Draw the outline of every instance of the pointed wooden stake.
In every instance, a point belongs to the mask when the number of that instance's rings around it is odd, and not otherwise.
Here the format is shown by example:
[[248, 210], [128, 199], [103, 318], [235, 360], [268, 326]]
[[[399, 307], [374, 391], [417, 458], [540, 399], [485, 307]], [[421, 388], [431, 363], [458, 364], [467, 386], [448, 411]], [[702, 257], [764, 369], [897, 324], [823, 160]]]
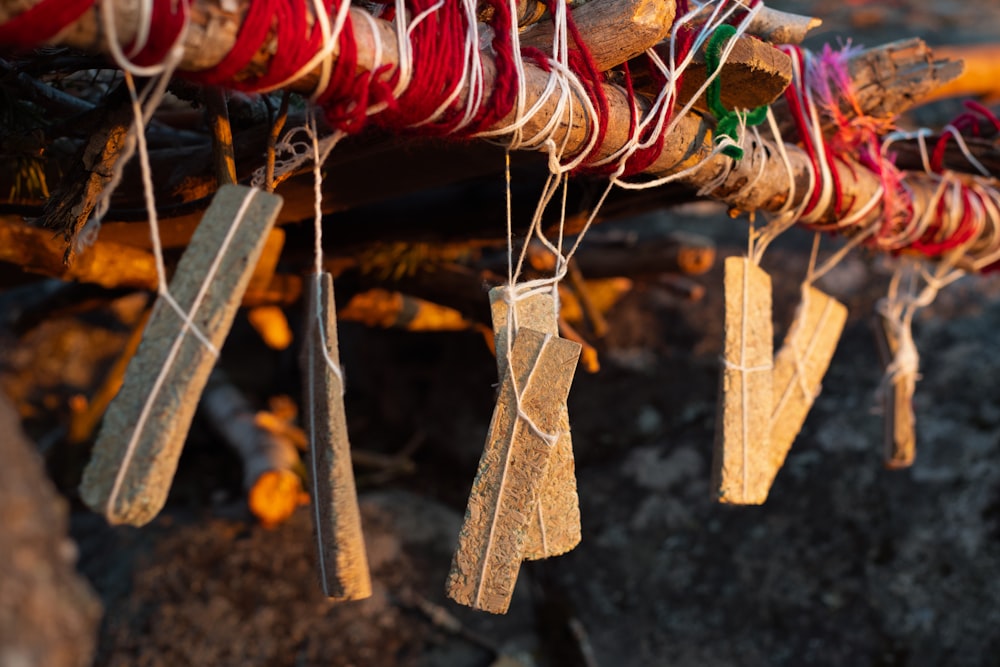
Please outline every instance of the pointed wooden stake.
[[[885, 467], [891, 469], [901, 469], [911, 466], [915, 459], [916, 438], [915, 419], [912, 402], [916, 383], [916, 373], [911, 371], [893, 372], [891, 369], [900, 351], [901, 341], [890, 321], [883, 314], [877, 314], [873, 323], [881, 361], [886, 374], [879, 389], [883, 413], [884, 433], [884, 450], [883, 459]], [[911, 348], [915, 354], [915, 348]]]
[[768, 449], [772, 404], [772, 376], [773, 330], [771, 315], [771, 284], [769, 276], [746, 258], [728, 257], [724, 266], [725, 300], [725, 338], [713, 466], [713, 494], [719, 502], [738, 504], [761, 504], [766, 499], [768, 488], [765, 460]]
[[[577, 546], [581, 539], [581, 523], [568, 411], [565, 400], [560, 406], [558, 430], [561, 434], [552, 454], [537, 506], [531, 513], [524, 549], [524, 560], [536, 560], [564, 554]], [[517, 301], [517, 325], [547, 334], [558, 335], [559, 327], [552, 294], [539, 293]], [[491, 304], [498, 372], [498, 377], [503, 379], [507, 371], [507, 349], [509, 304], [504, 300], [505, 286], [491, 289], [489, 295]]]
[[768, 490], [784, 461], [809, 412], [815, 399], [820, 393], [822, 380], [829, 366], [846, 322], [847, 310], [845, 306], [816, 288], [809, 286], [803, 289], [802, 300], [785, 340], [775, 359], [773, 374], [773, 405], [771, 421], [769, 449], [765, 460]]
[[[183, 319], [161, 296], [157, 301], [137, 353], [128, 366], [120, 392], [110, 404], [81, 484], [81, 497], [90, 508], [105, 515], [109, 522], [142, 525], [153, 519], [164, 505], [198, 401], [217, 356], [199, 339]], [[226, 185], [219, 189], [205, 214], [179, 264], [170, 285], [170, 294], [216, 351], [224, 342], [264, 243], [280, 209], [282, 198], [243, 186]]]
[[304, 419], [310, 447], [310, 474], [313, 486], [312, 503], [321, 582], [325, 596], [339, 600], [358, 600], [371, 596], [371, 584], [351, 459], [343, 397], [343, 380], [340, 368], [336, 314], [332, 277], [327, 273], [309, 277], [306, 305], [306, 337], [302, 355], [305, 402]]
[[514, 343], [491, 422], [487, 441], [473, 486], [446, 588], [448, 596], [462, 604], [493, 613], [506, 613], [521, 563], [529, 517], [536, 506], [562, 418], [561, 406], [566, 400], [580, 353], [580, 346], [570, 341], [521, 327]]

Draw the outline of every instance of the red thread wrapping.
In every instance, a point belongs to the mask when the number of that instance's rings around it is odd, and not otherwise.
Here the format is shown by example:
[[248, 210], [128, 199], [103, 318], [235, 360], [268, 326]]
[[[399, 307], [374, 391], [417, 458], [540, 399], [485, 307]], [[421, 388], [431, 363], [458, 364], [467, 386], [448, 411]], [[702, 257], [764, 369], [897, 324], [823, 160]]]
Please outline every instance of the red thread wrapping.
[[[179, 38], [187, 19], [188, 9], [188, 4], [186, 0], [161, 0], [153, 3], [153, 10], [151, 20], [151, 29], [146, 43], [141, 50], [129, 57], [134, 64], [144, 67], [154, 66], [164, 61], [172, 48]], [[133, 47], [131, 43], [124, 47], [125, 53], [130, 53]]]
[[249, 65], [253, 57], [262, 47], [276, 17], [277, 6], [290, 4], [281, 0], [255, 0], [248, 4], [248, 10], [232, 48], [223, 60], [210, 69], [185, 75], [190, 79], [203, 84], [223, 85], [236, 88], [238, 83], [233, 77]]
[[316, 101], [324, 111], [328, 123], [334, 128], [349, 133], [359, 132], [366, 124], [368, 107], [381, 102], [391, 105], [394, 101], [391, 94], [391, 88], [383, 81], [384, 75], [389, 69], [390, 65], [384, 65], [374, 72], [359, 72], [357, 62], [357, 48], [354, 37], [353, 24], [349, 14], [340, 35], [338, 43], [339, 53], [334, 63], [328, 88]]
[[33, 7], [0, 25], [0, 45], [16, 50], [29, 50], [49, 41], [74, 22], [93, 5], [94, 0], [44, 0]]
[[[210, 69], [186, 75], [191, 79], [203, 84], [219, 85], [247, 92], [266, 90], [287, 81], [303, 68], [323, 47], [323, 34], [319, 21], [313, 20], [308, 9], [311, 3], [283, 0], [255, 0], [249, 4], [248, 11], [232, 48], [220, 63]], [[257, 53], [263, 49], [269, 38], [273, 43], [273, 52], [264, 72], [260, 75], [245, 77], [239, 76], [250, 64]], [[323, 7], [328, 16], [335, 15], [337, 10], [331, 2], [324, 2]], [[353, 34], [349, 33], [350, 46], [354, 47]], [[340, 44], [345, 42], [342, 33]], [[164, 4], [162, 0], [156, 4]]]
[[[1000, 119], [987, 108], [975, 100], [967, 100], [964, 104], [968, 111], [957, 116], [950, 124], [962, 135], [970, 134], [974, 137], [980, 137], [983, 133], [981, 126], [983, 122], [993, 130], [993, 135], [1000, 131]], [[940, 173], [945, 169], [944, 160], [948, 144], [953, 137], [952, 132], [945, 132], [938, 140], [935, 145], [930, 160], [930, 166], [933, 171]]]

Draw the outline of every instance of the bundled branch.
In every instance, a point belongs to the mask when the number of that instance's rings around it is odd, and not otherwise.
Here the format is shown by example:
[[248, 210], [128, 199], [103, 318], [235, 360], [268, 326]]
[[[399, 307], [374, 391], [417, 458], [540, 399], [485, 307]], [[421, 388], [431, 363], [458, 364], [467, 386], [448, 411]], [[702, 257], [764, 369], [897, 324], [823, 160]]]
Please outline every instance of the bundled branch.
[[[678, 118], [657, 159], [644, 171], [659, 178], [698, 166], [680, 179], [703, 193], [745, 211], [776, 211], [800, 205], [807, 194], [814, 169], [806, 153], [789, 151], [787, 164], [781, 160], [774, 139], [746, 139], [747, 159], [735, 163], [715, 150], [711, 119], [696, 112]], [[873, 92], [882, 92], [882, 104], [898, 112], [902, 101], [912, 99], [956, 74], [953, 67], [933, 60], [929, 50], [911, 45], [912, 53], [901, 53], [893, 48], [858, 55], [851, 70], [883, 85], [872, 85]], [[574, 155], [585, 148], [597, 121], [578, 112], [586, 100], [575, 99], [576, 113], [556, 104], [549, 83], [549, 74], [532, 61], [525, 61], [523, 84], [527, 105], [540, 105], [540, 111], [527, 119], [522, 130], [528, 135], [539, 132], [554, 119], [559, 124], [551, 139], [564, 147], [564, 155]], [[193, 3], [179, 71], [200, 71], [220, 63], [234, 43], [245, 13], [243, 6], [210, 7], [206, 0]], [[393, 77], [400, 62], [394, 24], [381, 19], [373, 19], [357, 6], [348, 10], [357, 52], [356, 62], [360, 74], [378, 69], [382, 78]], [[602, 144], [593, 151], [594, 161], [611, 157], [629, 143], [634, 103], [643, 114], [648, 103], [642, 96], [630, 99], [620, 87], [603, 85], [609, 109]], [[829, 222], [856, 214], [874, 198], [881, 185], [876, 174], [841, 155], [833, 166], [847, 201], [855, 202], [853, 207], [819, 212], [818, 219]], [[100, 26], [97, 7], [86, 10], [55, 42], [94, 52], [107, 51], [107, 36]], [[773, 39], [798, 38], [813, 22], [766, 14], [750, 27]], [[114, 2], [115, 27], [119, 40], [126, 43], [135, 35], [135, 0]], [[907, 182], [914, 192], [914, 205], [921, 206], [930, 199], [937, 184], [916, 174]], [[236, 79], [250, 79], [268, 68], [269, 47], [267, 41]], [[486, 53], [482, 54], [483, 95], [488, 95], [497, 84], [497, 67], [495, 59]], [[0, 22], [38, 4], [30, 0], [0, 2]], [[315, 70], [289, 83], [288, 89], [309, 92], [316, 86]], [[641, 33], [648, 40], [622, 52], [623, 57], [653, 46], [661, 35]], [[623, 8], [626, 22], [634, 9], [632, 2], [596, 3]], [[511, 113], [495, 122], [492, 129], [501, 129], [517, 119]], [[773, 28], [781, 24], [797, 28], [792, 35]], [[874, 221], [882, 212], [878, 205], [865, 214]], [[661, 2], [660, 15], [669, 16], [671, 2]], [[599, 35], [584, 34], [586, 42], [600, 42]], [[462, 103], [470, 91], [461, 90], [455, 102]], [[620, 25], [614, 27], [617, 40], [625, 34]], [[603, 30], [608, 23], [593, 28]]]

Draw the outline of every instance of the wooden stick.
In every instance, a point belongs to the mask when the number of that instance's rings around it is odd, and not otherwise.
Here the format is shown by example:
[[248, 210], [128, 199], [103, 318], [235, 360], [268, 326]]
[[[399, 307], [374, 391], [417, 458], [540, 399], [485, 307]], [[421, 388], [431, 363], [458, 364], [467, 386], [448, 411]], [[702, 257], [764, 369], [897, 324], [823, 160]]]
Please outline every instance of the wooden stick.
[[557, 435], [562, 415], [560, 405], [566, 400], [580, 351], [578, 344], [522, 327], [514, 341], [507, 372], [501, 385], [486, 444], [473, 485], [446, 588], [447, 595], [459, 603], [494, 613], [504, 613], [508, 608], [522, 559], [528, 520], [538, 501], [539, 486], [545, 478], [553, 446], [547, 438]]
[[[586, 44], [599, 71], [606, 71], [641, 54], [670, 35], [676, 8], [674, 0], [602, 0], [589, 2], [573, 10], [572, 15], [577, 28], [586, 38]], [[551, 54], [554, 28], [551, 21], [542, 21], [534, 24], [520, 35], [521, 46], [532, 46]]]
[[226, 92], [223, 89], [208, 85], [204, 90], [208, 123], [212, 133], [214, 170], [218, 184], [237, 184], [236, 166], [232, 130], [230, 123]]
[[314, 530], [317, 540], [319, 572], [325, 596], [341, 601], [362, 599], [371, 596], [371, 583], [353, 472], [343, 396], [343, 381], [339, 355], [336, 312], [332, 277], [327, 272], [309, 277], [305, 303], [306, 320], [305, 325], [306, 337], [301, 359], [304, 382], [304, 421], [309, 440]]
[[[789, 56], [766, 42], [747, 36], [741, 36], [736, 39], [730, 54], [720, 71], [719, 78], [721, 82], [720, 101], [726, 109], [750, 109], [771, 104], [780, 97], [792, 80], [792, 64]], [[698, 52], [685, 72], [678, 93], [678, 99], [685, 102], [692, 99], [708, 78], [708, 72], [704, 54]], [[705, 93], [695, 101], [695, 108], [705, 112], [709, 109]]]
[[576, 296], [589, 324], [594, 337], [600, 339], [607, 335], [609, 328], [608, 322], [592, 297], [590, 290], [576, 258], [571, 258], [568, 264], [567, 278], [571, 289]]
[[771, 416], [773, 331], [771, 316], [771, 282], [769, 276], [746, 257], [728, 257], [725, 262], [725, 341], [720, 382], [720, 395], [713, 462], [713, 494], [719, 502], [735, 504], [760, 504], [766, 500], [768, 485], [765, 460], [768, 449]]
[[345, 320], [356, 321], [370, 327], [397, 328], [413, 331], [458, 331], [474, 328], [475, 324], [464, 317], [457, 310], [398, 292], [375, 288], [355, 295], [338, 311], [338, 318]]
[[[565, 400], [559, 406], [558, 429], [560, 436], [552, 453], [537, 504], [531, 511], [523, 553], [524, 560], [537, 560], [564, 554], [577, 546], [581, 539], [580, 511], [575, 472], [575, 465], [567, 404]], [[539, 293], [517, 301], [515, 305], [517, 332], [522, 327], [556, 337], [560, 332], [553, 298], [550, 293]], [[508, 364], [508, 346], [510, 305], [505, 301], [506, 287], [496, 287], [489, 291], [499, 379], [505, 377]]]
[[258, 424], [256, 411], [251, 407], [245, 396], [220, 373], [216, 372], [210, 380], [201, 401], [201, 409], [211, 426], [239, 456], [243, 464], [243, 485], [248, 494], [248, 504], [251, 511], [265, 527], [273, 527], [286, 521], [300, 505], [304, 494], [300, 477], [296, 470], [301, 468], [301, 461], [294, 443], [272, 430], [261, 428]]
[[774, 399], [770, 424], [770, 440], [765, 461], [768, 488], [772, 484], [821, 389], [821, 382], [828, 368], [847, 319], [847, 310], [845, 306], [816, 288], [805, 285], [801, 303], [781, 348], [775, 358], [773, 374]]
[[[735, 164], [722, 154], [709, 157], [714, 146], [711, 131], [700, 116], [690, 114], [680, 119], [666, 140], [660, 156], [646, 171], [663, 176], [697, 165], [701, 166], [682, 180], [697, 187], [714, 186], [704, 194], [726, 202], [739, 211], [778, 210], [785, 206], [793, 191], [795, 206], [810, 192], [811, 162], [803, 151], [790, 152], [790, 172], [783, 160], [771, 157], [779, 154], [772, 142], [764, 139], [758, 151], [755, 138], [748, 139], [747, 157]], [[223, 9], [206, 6], [209, 0], [197, 0], [192, 4], [191, 23], [181, 69], [199, 70], [217, 64], [232, 45], [245, 12], [246, 2], [234, 2]], [[388, 66], [387, 77], [398, 62], [394, 26], [378, 18], [369, 24], [362, 9], [353, 7], [350, 11], [355, 31], [359, 68], [368, 72], [379, 66]], [[824, 223], [850, 216], [865, 208], [880, 190], [881, 180], [871, 171], [844, 157], [833, 162], [843, 193], [843, 201], [854, 202], [847, 210], [837, 211], [833, 203], [820, 214]], [[608, 157], [628, 142], [633, 108], [625, 94], [613, 86], [604, 87], [610, 107], [604, 143], [595, 151], [595, 159]], [[552, 141], [565, 148], [565, 155], [573, 155], [585, 146], [594, 120], [564, 111]], [[96, 18], [96, 10], [92, 9], [54, 41], [90, 51], [101, 51], [103, 44]], [[527, 63], [524, 82], [529, 107], [548, 93], [549, 74]], [[116, 0], [114, 12], [122, 40], [128, 41], [134, 34], [136, 0]], [[544, 99], [538, 114], [522, 127], [528, 137], [547, 127], [559, 107], [556, 94]], [[955, 72], [929, 58], [913, 74], [931, 88], [954, 76]], [[36, 4], [38, 0], [0, 0], [0, 21]], [[493, 90], [497, 71], [490, 57], [484, 55], [483, 85], [485, 94]], [[936, 184], [914, 173], [907, 183], [914, 193], [933, 192]], [[262, 49], [246, 72], [248, 76], [266, 69], [271, 52]], [[315, 84], [315, 75], [307, 75], [289, 87], [308, 92]], [[857, 224], [875, 223], [882, 214], [882, 206], [876, 205]], [[496, 127], [508, 126], [514, 119], [512, 113], [498, 122]], [[917, 208], [932, 199], [914, 196]], [[572, 108], [582, 108], [581, 100], [575, 100]], [[640, 95], [640, 112], [647, 108]], [[748, 182], [756, 183], [754, 188], [745, 187]], [[464, 101], [464, 90], [457, 102]]]
[[[883, 414], [884, 434], [883, 462], [887, 469], [900, 469], [910, 467], [915, 460], [916, 446], [916, 430], [913, 400], [916, 379], [911, 373], [900, 373], [893, 376], [884, 377], [879, 392]], [[900, 348], [900, 341], [888, 319], [883, 314], [877, 314], [874, 319], [874, 329], [880, 357], [884, 369], [888, 369], [894, 360]]]
[[283, 309], [276, 305], [258, 305], [247, 310], [247, 320], [263, 341], [269, 348], [280, 351], [288, 348], [295, 338]]
[[248, 286], [248, 292], [257, 291], [266, 289], [274, 277], [285, 242], [286, 235], [283, 229], [273, 227], [268, 234]]
[[125, 86], [120, 85], [107, 97], [100, 125], [91, 133], [88, 141], [82, 145], [72, 161], [70, 170], [63, 180], [66, 185], [45, 203], [43, 212], [36, 224], [41, 227], [53, 230], [62, 230], [64, 239], [69, 243], [64, 252], [64, 262], [68, 264], [75, 251], [77, 237], [88, 221], [102, 193], [112, 180], [112, 176], [127, 141], [128, 132], [134, 121], [133, 110]]
[[822, 21], [818, 18], [781, 11], [765, 6], [751, 21], [747, 29], [747, 33], [768, 42], [775, 44], [801, 44], [809, 32], [822, 25]]
[[31, 227], [22, 221], [19, 216], [0, 216], [0, 260], [18, 265], [28, 271], [57, 278], [95, 284], [108, 288], [119, 287], [152, 290], [156, 288], [156, 270], [153, 255], [149, 252], [114, 242], [97, 242], [85, 251], [74, 256], [69, 264], [64, 263], [65, 243], [54, 239], [51, 231]]
[[[110, 405], [81, 485], [81, 497], [89, 507], [104, 514], [109, 522], [142, 525], [152, 520], [164, 505], [195, 409], [217, 355], [192, 333], [181, 317], [161, 297], [157, 302], [139, 350], [127, 370], [121, 392]], [[281, 197], [238, 186], [225, 186], [219, 190], [182, 259], [170, 287], [170, 294], [217, 351], [225, 339], [267, 234], [281, 207]]]

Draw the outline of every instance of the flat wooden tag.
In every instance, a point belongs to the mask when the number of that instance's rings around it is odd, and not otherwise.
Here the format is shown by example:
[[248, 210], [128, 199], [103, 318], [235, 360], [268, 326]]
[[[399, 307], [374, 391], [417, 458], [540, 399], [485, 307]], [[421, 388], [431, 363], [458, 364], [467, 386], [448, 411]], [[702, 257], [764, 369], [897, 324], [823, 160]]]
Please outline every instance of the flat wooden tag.
[[[551, 437], [557, 437], [562, 415], [561, 406], [566, 400], [581, 350], [577, 343], [522, 327], [514, 342], [490, 426], [486, 444], [473, 485], [446, 587], [446, 594], [458, 603], [493, 613], [506, 613], [521, 564], [529, 519], [536, 505], [554, 447]], [[520, 405], [523, 416], [519, 415], [515, 387], [521, 394]]]
[[[80, 488], [82, 500], [93, 510], [104, 514], [110, 523], [146, 524], [158, 514], [165, 502], [187, 434], [202, 391], [217, 357], [194, 333], [184, 320], [161, 296], [156, 303], [136, 355], [128, 365], [121, 389], [108, 408]], [[241, 186], [225, 185], [219, 189], [197, 228], [172, 278], [169, 293], [217, 351], [225, 339], [259, 256], [283, 202], [279, 196]]]
[[[913, 398], [917, 379], [915, 371], [891, 372], [891, 367], [900, 351], [901, 341], [889, 319], [881, 314], [876, 314], [874, 324], [875, 335], [883, 368], [886, 374], [879, 389], [879, 395], [883, 413], [884, 437], [883, 463], [887, 469], [900, 469], [910, 467], [915, 460], [916, 444], [915, 415], [913, 409]], [[912, 353], [916, 354], [916, 350], [911, 347]]]
[[[535, 560], [564, 554], [577, 546], [581, 539], [581, 522], [571, 433], [567, 405], [562, 401], [558, 430], [561, 434], [549, 461], [548, 471], [540, 493], [539, 501], [529, 521], [523, 556], [525, 560]], [[558, 323], [552, 294], [540, 293], [516, 301], [518, 327], [525, 327], [547, 334], [558, 335]], [[504, 299], [506, 287], [497, 287], [489, 291], [495, 340], [498, 377], [504, 378], [507, 368], [507, 348], [509, 304]]]
[[771, 421], [769, 449], [765, 460], [768, 490], [803, 425], [815, 399], [820, 393], [822, 380], [828, 369], [847, 319], [847, 310], [845, 306], [816, 288], [804, 286], [802, 299], [788, 333], [775, 359], [773, 373], [773, 405]]
[[720, 384], [720, 394], [713, 461], [713, 494], [719, 502], [737, 504], [760, 504], [766, 499], [768, 488], [766, 459], [768, 450], [773, 397], [772, 376], [773, 330], [771, 311], [771, 280], [765, 272], [746, 258], [728, 257], [724, 266], [725, 306], [725, 337]]
[[310, 276], [307, 280], [305, 331], [306, 335], [301, 358], [304, 381], [304, 421], [310, 448], [309, 470], [313, 489], [312, 501], [314, 528], [317, 541], [319, 570], [324, 595], [339, 600], [358, 600], [371, 596], [371, 583], [351, 458], [343, 396], [343, 386], [339, 355], [336, 313], [332, 278], [329, 273]]

